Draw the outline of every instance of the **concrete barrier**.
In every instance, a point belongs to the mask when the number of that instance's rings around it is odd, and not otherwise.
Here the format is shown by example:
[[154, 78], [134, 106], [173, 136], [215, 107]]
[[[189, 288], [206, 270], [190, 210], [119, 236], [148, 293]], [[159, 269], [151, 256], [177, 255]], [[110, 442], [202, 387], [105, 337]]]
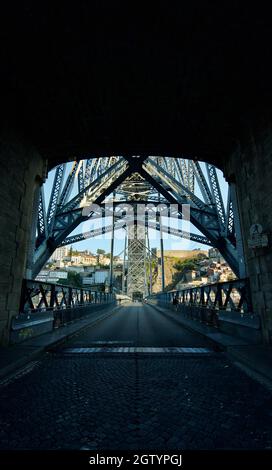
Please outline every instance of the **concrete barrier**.
[[261, 323], [259, 315], [241, 314], [238, 312], [228, 312], [219, 310], [218, 316], [219, 320], [219, 327], [220, 331], [230, 335], [236, 336], [246, 340], [249, 340], [251, 343], [258, 344], [262, 343]]

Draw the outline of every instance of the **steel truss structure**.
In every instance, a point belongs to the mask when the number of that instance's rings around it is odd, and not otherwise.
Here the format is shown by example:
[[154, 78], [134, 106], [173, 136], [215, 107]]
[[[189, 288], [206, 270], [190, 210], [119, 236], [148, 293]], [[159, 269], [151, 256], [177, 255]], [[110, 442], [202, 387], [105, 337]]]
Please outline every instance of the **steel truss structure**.
[[[151, 295], [152, 291], [152, 279], [153, 273], [152, 262], [155, 258], [155, 263], [158, 267], [158, 257], [150, 250], [148, 232], [148, 227], [144, 225], [138, 225], [131, 225], [127, 227], [124, 253], [123, 276], [123, 292], [125, 293], [133, 299], [137, 300], [141, 300], [143, 296]], [[134, 234], [128, 233], [134, 231]]]
[[135, 238], [136, 239], [128, 239], [128, 253], [127, 260], [128, 258], [127, 269], [127, 286], [126, 290], [128, 295], [132, 298], [140, 298], [148, 294], [147, 290], [146, 269], [146, 249], [144, 244], [139, 239]]
[[[135, 211], [129, 215], [126, 210], [126, 204], [132, 206], [142, 204], [146, 206], [142, 217], [137, 219], [137, 224], [218, 248], [220, 252], [238, 277], [244, 277], [244, 261], [237, 204], [233, 185], [229, 186], [227, 201], [225, 208], [216, 168], [209, 163], [201, 164], [195, 159], [160, 157], [128, 157], [114, 156], [106, 158], [92, 158], [76, 161], [72, 164], [63, 164], [56, 167], [54, 180], [47, 208], [45, 203], [44, 188], [41, 188], [37, 218], [36, 241], [32, 267], [32, 278], [36, 276], [57, 247], [69, 244], [107, 232], [116, 230], [135, 224]], [[193, 233], [175, 228], [169, 223], [166, 227], [158, 216], [161, 204], [169, 208], [174, 206], [174, 214], [170, 211], [170, 215], [184, 220], [183, 205], [190, 207], [190, 222], [201, 234]], [[128, 255], [128, 263], [136, 265], [139, 274], [139, 258], [143, 267], [146, 263], [146, 251], [142, 249], [145, 244], [136, 237], [127, 243]], [[71, 233], [84, 221], [99, 219], [106, 220], [110, 212], [112, 222], [99, 228], [74, 235]], [[136, 280], [132, 281], [133, 273], [128, 271], [128, 290], [132, 291], [133, 281], [136, 289]], [[145, 280], [141, 288], [144, 293], [147, 289], [147, 284]], [[145, 278], [141, 269], [141, 280]], [[150, 221], [150, 213], [154, 215]]]

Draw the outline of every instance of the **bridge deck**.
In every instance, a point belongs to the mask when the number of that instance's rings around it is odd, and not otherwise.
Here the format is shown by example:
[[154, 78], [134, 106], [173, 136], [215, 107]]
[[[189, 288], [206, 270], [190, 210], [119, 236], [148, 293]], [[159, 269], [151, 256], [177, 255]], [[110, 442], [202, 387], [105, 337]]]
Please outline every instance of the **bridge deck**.
[[113, 315], [88, 328], [66, 343], [29, 364], [27, 368], [0, 384], [0, 413], [1, 419], [0, 436], [1, 448], [20, 449], [53, 449], [57, 448], [90, 449], [159, 449], [266, 448], [272, 446], [272, 432], [271, 417], [268, 412], [272, 403], [272, 393], [231, 363], [224, 354], [213, 351], [210, 342], [203, 337], [184, 328], [168, 316], [148, 305], [130, 303], [116, 309]]

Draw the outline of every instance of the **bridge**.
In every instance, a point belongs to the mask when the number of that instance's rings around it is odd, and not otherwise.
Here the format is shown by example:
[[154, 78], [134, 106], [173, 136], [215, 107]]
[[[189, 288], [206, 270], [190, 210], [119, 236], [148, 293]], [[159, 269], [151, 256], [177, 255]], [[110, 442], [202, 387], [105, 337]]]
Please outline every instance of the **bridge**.
[[[9, 5], [3, 13], [3, 73], [1, 77], [0, 148], [1, 233], [0, 238], [0, 391], [4, 424], [1, 430], [0, 449], [122, 449], [162, 448], [270, 448], [272, 443], [270, 418], [259, 411], [271, 401], [272, 282], [271, 263], [271, 179], [272, 175], [271, 74], [269, 68], [271, 24], [267, 14], [252, 9], [173, 6], [166, 9], [158, 5], [152, 19], [135, 11], [132, 16], [124, 7], [101, 3], [94, 6], [79, 6], [54, 17], [37, 7], [18, 6], [15, 19]], [[109, 287], [101, 293], [88, 286], [78, 287], [39, 281], [38, 275], [57, 249], [107, 234], [110, 239]], [[232, 270], [233, 281], [166, 290], [164, 244], [166, 235], [178, 238], [181, 247], [184, 240], [216, 248]], [[124, 233], [122, 285], [118, 292], [114, 283], [114, 256], [116, 233]], [[159, 235], [160, 258], [152, 250], [150, 236], [155, 231]], [[160, 274], [160, 292], [153, 292], [153, 266]], [[25, 408], [15, 403], [19, 388], [23, 392]], [[40, 421], [31, 410], [33, 401], [45, 418]], [[56, 379], [57, 401], [48, 385]], [[223, 190], [219, 174], [221, 170], [226, 181], [227, 195]], [[63, 434], [69, 425], [72, 431], [64, 443]], [[11, 39], [13, 20], [18, 31]], [[80, 418], [86, 413], [89, 425]], [[209, 415], [210, 429], [205, 431]]]

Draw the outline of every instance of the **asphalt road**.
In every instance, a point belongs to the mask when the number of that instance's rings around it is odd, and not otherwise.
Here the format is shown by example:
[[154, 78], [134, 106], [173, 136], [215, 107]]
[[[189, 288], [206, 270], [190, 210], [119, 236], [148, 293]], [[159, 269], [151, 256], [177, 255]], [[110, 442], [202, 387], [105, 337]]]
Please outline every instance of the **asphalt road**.
[[184, 328], [176, 322], [174, 318], [162, 313], [151, 306], [139, 302], [131, 303], [126, 302], [117, 309], [113, 315], [87, 330], [77, 338], [68, 343], [72, 346], [87, 347], [99, 341], [111, 342], [115, 342], [116, 344], [140, 347], [211, 347], [208, 341], [203, 337]]

